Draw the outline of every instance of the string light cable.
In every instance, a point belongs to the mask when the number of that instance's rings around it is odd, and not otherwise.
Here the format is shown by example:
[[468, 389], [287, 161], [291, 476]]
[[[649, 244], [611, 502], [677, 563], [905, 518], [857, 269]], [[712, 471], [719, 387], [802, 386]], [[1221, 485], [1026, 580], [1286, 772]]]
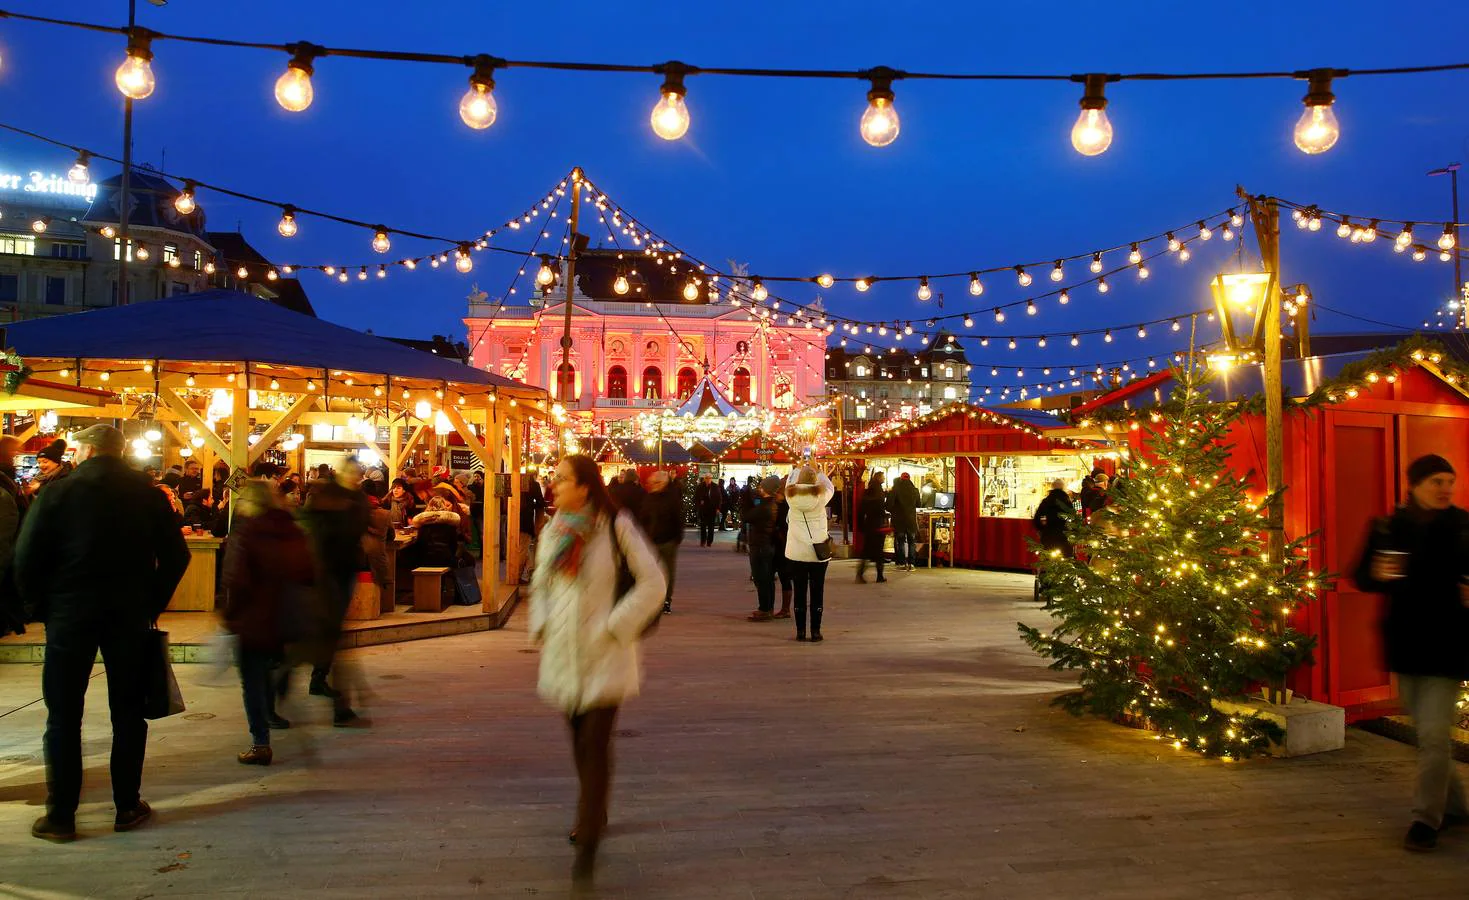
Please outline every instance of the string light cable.
[[495, 74], [503, 70], [532, 69], [585, 73], [643, 74], [663, 78], [649, 122], [658, 136], [673, 141], [686, 135], [690, 123], [686, 79], [698, 76], [727, 76], [751, 78], [847, 80], [867, 84], [867, 107], [859, 122], [859, 133], [868, 144], [878, 148], [891, 144], [901, 131], [894, 84], [920, 82], [1043, 82], [1082, 85], [1081, 112], [1069, 136], [1076, 151], [1089, 157], [1104, 152], [1112, 143], [1113, 129], [1107, 117], [1105, 88], [1127, 82], [1288, 80], [1308, 82], [1304, 109], [1293, 130], [1294, 142], [1302, 152], [1316, 155], [1337, 144], [1341, 129], [1334, 112], [1334, 84], [1349, 77], [1406, 76], [1469, 70], [1469, 62], [1400, 67], [1284, 69], [1213, 72], [1057, 73], [953, 72], [903, 70], [884, 66], [844, 69], [702, 66], [675, 61], [653, 64], [606, 63], [568, 60], [515, 60], [484, 54], [456, 55], [403, 50], [374, 50], [326, 46], [304, 41], [280, 43], [166, 33], [139, 27], [124, 27], [0, 10], [1, 18], [120, 36], [127, 40], [126, 56], [115, 77], [118, 89], [133, 99], [144, 99], [154, 92], [153, 45], [168, 42], [265, 51], [286, 55], [286, 70], [275, 83], [275, 99], [286, 110], [299, 113], [315, 100], [311, 78], [321, 60], [340, 58], [443, 65], [469, 70], [468, 87], [456, 110], [466, 126], [482, 131], [495, 122], [498, 107], [494, 97]]

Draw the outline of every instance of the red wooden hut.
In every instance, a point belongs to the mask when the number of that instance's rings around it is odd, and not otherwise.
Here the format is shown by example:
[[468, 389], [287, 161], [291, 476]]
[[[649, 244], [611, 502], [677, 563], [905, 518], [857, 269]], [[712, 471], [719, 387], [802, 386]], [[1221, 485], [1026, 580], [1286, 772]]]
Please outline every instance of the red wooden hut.
[[[1346, 708], [1349, 722], [1382, 715], [1395, 706], [1396, 688], [1384, 665], [1378, 625], [1382, 612], [1382, 597], [1360, 591], [1347, 574], [1354, 568], [1372, 517], [1386, 513], [1407, 495], [1403, 472], [1412, 459], [1430, 452], [1447, 457], [1460, 473], [1455, 503], [1469, 507], [1469, 380], [1454, 361], [1418, 342], [1389, 351], [1353, 353], [1286, 361], [1283, 380], [1288, 396], [1299, 402], [1287, 408], [1284, 425], [1285, 526], [1288, 538], [1317, 533], [1310, 558], [1314, 570], [1337, 574], [1335, 584], [1299, 612], [1295, 625], [1319, 641], [1314, 663], [1295, 672], [1290, 686], [1303, 696]], [[1165, 371], [1133, 383], [1074, 410], [1072, 417], [1085, 426], [1088, 421], [1140, 447], [1149, 426], [1148, 408], [1167, 400], [1173, 388], [1173, 375]], [[1231, 469], [1265, 494], [1265, 426], [1263, 413], [1247, 413], [1236, 423], [1229, 437]], [[1215, 401], [1245, 400], [1263, 391], [1260, 367], [1247, 367], [1219, 375], [1209, 388]]]
[[955, 403], [885, 430], [849, 447], [842, 457], [854, 461], [858, 477], [854, 503], [859, 503], [866, 472], [882, 469], [892, 479], [894, 471], [907, 471], [906, 461], [921, 463], [940, 473], [938, 487], [953, 495], [954, 527], [951, 561], [953, 565], [1030, 570], [1033, 558], [1026, 539], [1035, 535], [1031, 520], [1034, 509], [1054, 478], [1063, 477], [1071, 490], [1079, 489], [1080, 479], [1099, 463], [1110, 469], [1106, 448], [1097, 443], [1058, 436], [1063, 424], [1047, 414], [1021, 411], [1005, 414], [967, 403]]

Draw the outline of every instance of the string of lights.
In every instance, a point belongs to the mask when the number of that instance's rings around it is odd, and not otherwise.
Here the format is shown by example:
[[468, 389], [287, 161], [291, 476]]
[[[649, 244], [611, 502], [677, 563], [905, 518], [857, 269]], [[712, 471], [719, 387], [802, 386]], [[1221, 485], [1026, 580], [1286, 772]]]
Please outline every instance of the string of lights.
[[[1317, 205], [1300, 203], [1282, 198], [1260, 197], [1260, 201], [1273, 200], [1281, 206], [1291, 210], [1293, 219], [1300, 230], [1313, 233], [1321, 231], [1324, 223], [1334, 223], [1337, 236], [1356, 244], [1372, 244], [1380, 237], [1389, 239], [1395, 253], [1409, 253], [1412, 259], [1421, 262], [1435, 249], [1441, 261], [1451, 262], [1456, 254], [1464, 258], [1464, 252], [1458, 241], [1458, 230], [1466, 224], [1449, 221], [1441, 223], [1442, 232], [1426, 237], [1432, 244], [1421, 241], [1415, 231], [1415, 226], [1425, 224], [1422, 220], [1395, 219], [1382, 216], [1362, 216], [1324, 210]], [[1436, 222], [1429, 227], [1436, 228], [1441, 224]]]
[[507, 69], [532, 69], [582, 73], [647, 74], [663, 79], [649, 119], [653, 132], [671, 142], [687, 135], [692, 121], [686, 79], [697, 76], [865, 81], [867, 105], [859, 120], [859, 135], [872, 147], [892, 145], [902, 129], [894, 87], [895, 82], [1045, 82], [1081, 85], [1080, 111], [1069, 137], [1076, 152], [1092, 157], [1108, 150], [1115, 131], [1107, 115], [1107, 86], [1127, 82], [1182, 82], [1206, 80], [1295, 80], [1308, 82], [1308, 90], [1301, 102], [1306, 107], [1294, 125], [1293, 138], [1298, 148], [1309, 155], [1325, 152], [1338, 142], [1341, 128], [1334, 111], [1334, 84], [1349, 77], [1404, 76], [1469, 70], [1469, 63], [1369, 68], [1328, 67], [1214, 72], [1036, 73], [911, 71], [881, 66], [846, 70], [830, 69], [701, 66], [675, 61], [653, 64], [508, 59], [486, 54], [460, 55], [401, 50], [371, 50], [327, 46], [305, 41], [281, 43], [164, 33], [140, 27], [124, 27], [0, 10], [0, 17], [126, 37], [126, 56], [114, 75], [117, 89], [134, 100], [147, 99], [156, 88], [153, 45], [169, 41], [224, 48], [262, 50], [287, 55], [286, 69], [274, 84], [274, 96], [282, 108], [296, 113], [311, 107], [315, 97], [312, 77], [320, 60], [337, 57], [469, 68], [468, 87], [456, 108], [463, 124], [477, 131], [489, 128], [497, 120], [496, 74]]

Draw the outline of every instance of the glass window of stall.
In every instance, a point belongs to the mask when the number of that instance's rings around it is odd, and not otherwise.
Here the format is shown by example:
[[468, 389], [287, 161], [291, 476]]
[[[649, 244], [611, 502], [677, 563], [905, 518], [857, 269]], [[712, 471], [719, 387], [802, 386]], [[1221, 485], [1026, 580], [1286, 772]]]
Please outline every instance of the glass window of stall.
[[994, 518], [1030, 518], [1057, 478], [1062, 479], [1068, 491], [1074, 495], [1079, 492], [1081, 481], [1090, 473], [1090, 462], [1079, 454], [1058, 455], [1018, 455], [985, 457], [981, 470], [982, 516]]

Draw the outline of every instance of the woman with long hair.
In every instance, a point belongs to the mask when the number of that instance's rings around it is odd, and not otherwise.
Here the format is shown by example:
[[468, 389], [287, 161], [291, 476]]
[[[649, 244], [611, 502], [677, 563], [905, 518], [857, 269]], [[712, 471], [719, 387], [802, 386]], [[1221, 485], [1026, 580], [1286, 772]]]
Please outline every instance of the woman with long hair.
[[[786, 549], [786, 555], [794, 586], [796, 641], [807, 641], [807, 614], [809, 593], [810, 627], [810, 642], [821, 642], [823, 638], [821, 630], [824, 601], [824, 584], [828, 566], [830, 537], [826, 516], [826, 506], [834, 492], [833, 485], [826, 475], [809, 466], [803, 466], [792, 472], [784, 488], [789, 508]], [[818, 545], [824, 545], [825, 554], [818, 553]]]
[[606, 824], [611, 772], [611, 737], [618, 708], [640, 690], [640, 638], [661, 609], [666, 583], [656, 553], [629, 512], [617, 512], [592, 458], [576, 454], [563, 459], [556, 469], [553, 485], [556, 512], [540, 537], [530, 595], [530, 636], [541, 648], [538, 690], [542, 698], [567, 716], [580, 787], [576, 822], [570, 836], [577, 849], [573, 878], [584, 883], [592, 878], [597, 849]]

